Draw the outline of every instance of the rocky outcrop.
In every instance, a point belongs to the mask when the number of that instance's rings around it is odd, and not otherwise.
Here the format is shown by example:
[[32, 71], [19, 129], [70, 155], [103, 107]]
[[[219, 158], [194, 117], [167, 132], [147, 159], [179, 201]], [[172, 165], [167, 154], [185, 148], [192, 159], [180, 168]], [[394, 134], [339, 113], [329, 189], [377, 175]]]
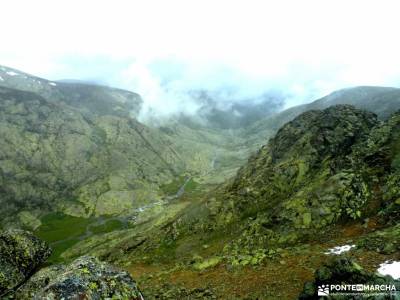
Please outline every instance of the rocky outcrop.
[[10, 230], [8, 231], [0, 232], [0, 298], [9, 291], [11, 291], [26, 281], [43, 263], [50, 255], [51, 251], [48, 245], [44, 242], [40, 240], [30, 233], [22, 230]]
[[386, 123], [380, 123], [373, 114], [345, 105], [339, 105], [320, 111], [310, 111], [301, 115], [281, 128], [273, 139], [249, 160], [248, 164], [239, 171], [233, 183], [227, 188], [227, 194], [234, 203], [235, 208], [240, 215], [265, 213], [263, 222], [281, 225], [287, 224], [295, 228], [321, 228], [338, 221], [349, 219], [357, 219], [375, 214], [380, 210], [388, 216], [392, 213], [392, 218], [398, 215], [396, 202], [400, 195], [399, 184], [400, 114], [394, 114]]
[[[288, 221], [298, 228], [308, 228], [314, 226], [323, 226], [330, 223], [345, 214], [356, 215], [357, 211], [347, 211], [345, 206], [351, 206], [351, 201], [355, 201], [359, 193], [363, 193], [365, 188], [356, 174], [344, 171], [350, 166], [347, 158], [352, 150], [352, 146], [365, 140], [373, 127], [379, 123], [374, 114], [356, 109], [351, 106], [341, 105], [332, 107], [322, 111], [309, 111], [301, 115], [281, 128], [273, 139], [250, 159], [248, 164], [240, 170], [233, 184], [229, 187], [228, 192], [236, 196], [235, 204], [238, 210], [245, 213], [255, 208], [259, 211], [260, 209], [272, 211], [272, 217], [281, 223]], [[347, 193], [348, 203], [342, 203], [343, 194]], [[355, 187], [344, 192], [343, 187]]]
[[39, 268], [50, 255], [51, 251], [47, 244], [28, 232], [20, 230], [11, 230], [0, 233], [0, 299], [102, 299], [119, 299], [142, 300], [143, 298], [135, 282], [127, 272], [118, 269], [93, 257], [85, 256], [79, 258], [67, 265], [53, 265], [39, 270]]
[[[305, 283], [303, 290], [299, 296], [298, 300], [314, 299], [318, 299], [317, 292], [318, 287], [323, 288], [331, 285], [354, 284], [383, 285], [393, 285], [397, 288], [397, 292], [400, 288], [400, 281], [396, 280], [389, 276], [385, 276], [368, 272], [365, 270], [354, 261], [345, 257], [340, 257], [328, 262], [316, 270], [314, 281]], [[397, 299], [397, 297], [388, 293], [385, 295], [380, 295], [376, 296], [365, 294], [361, 296], [354, 295], [351, 299]], [[335, 295], [331, 294], [328, 299], [348, 299], [352, 296]]]
[[270, 250], [300, 242], [312, 238], [336, 224], [377, 216], [382, 225], [396, 224], [399, 215], [400, 183], [400, 113], [396, 113], [385, 122], [380, 122], [374, 114], [360, 110], [348, 105], [337, 105], [321, 111], [308, 111], [282, 127], [272, 139], [253, 156], [249, 160], [248, 164], [241, 168], [233, 181], [221, 193], [218, 211], [214, 213], [213, 224], [240, 224], [240, 234], [224, 248], [232, 264], [242, 261], [247, 264], [252, 261], [257, 262], [268, 254]]
[[117, 269], [109, 264], [100, 261], [93, 257], [85, 256], [79, 258], [67, 265], [57, 265], [42, 269], [33, 276], [16, 294], [17, 299], [101, 299], [119, 299], [142, 300], [143, 298], [135, 282], [128, 273]]

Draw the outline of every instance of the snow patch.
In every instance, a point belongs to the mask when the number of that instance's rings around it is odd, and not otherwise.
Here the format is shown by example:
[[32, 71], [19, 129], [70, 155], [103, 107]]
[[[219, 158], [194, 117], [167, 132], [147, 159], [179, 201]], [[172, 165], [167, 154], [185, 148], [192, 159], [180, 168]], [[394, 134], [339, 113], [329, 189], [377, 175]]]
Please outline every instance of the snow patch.
[[5, 73], [8, 74], [10, 76], [15, 76], [19, 75], [19, 74], [13, 71], [9, 71]]
[[0, 75], [0, 81], [4, 81], [4, 80]]
[[351, 249], [355, 247], [355, 245], [344, 245], [342, 246], [338, 246], [330, 249], [329, 248], [327, 252], [323, 253], [329, 255], [338, 255], [343, 253], [346, 252], [350, 251]]
[[396, 261], [387, 261], [383, 263], [382, 263], [378, 269], [377, 272], [383, 275], [389, 275], [393, 277], [395, 279], [400, 279], [400, 262]]
[[57, 84], [53, 82], [50, 82], [49, 85], [56, 86]]

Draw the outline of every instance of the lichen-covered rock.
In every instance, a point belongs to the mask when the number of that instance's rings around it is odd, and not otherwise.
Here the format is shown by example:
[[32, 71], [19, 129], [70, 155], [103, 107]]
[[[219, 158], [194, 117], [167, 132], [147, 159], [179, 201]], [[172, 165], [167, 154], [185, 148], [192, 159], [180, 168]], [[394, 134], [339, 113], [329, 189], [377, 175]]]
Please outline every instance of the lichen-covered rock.
[[50, 300], [63, 299], [117, 299], [142, 300], [143, 298], [137, 287], [136, 283], [127, 272], [119, 270], [107, 263], [101, 262], [96, 258], [88, 256], [84, 256], [79, 258], [67, 265], [56, 265], [45, 268], [36, 273], [16, 294], [16, 299], [46, 299]]
[[367, 208], [367, 213], [372, 214], [379, 214], [381, 221], [385, 224], [392, 223], [393, 225], [398, 222], [400, 215], [400, 120], [400, 110], [392, 115], [389, 120], [372, 129], [367, 140], [353, 148], [353, 168], [358, 170], [362, 177], [366, 179], [371, 190], [371, 199], [370, 204]]
[[7, 231], [0, 232], [0, 296], [9, 290], [14, 288], [25, 281], [51, 254], [51, 250], [47, 244], [28, 232], [20, 230], [9, 230]]
[[[400, 288], [400, 281], [396, 280], [389, 276], [385, 276], [368, 272], [365, 270], [354, 261], [345, 257], [339, 257], [328, 262], [315, 271], [315, 277], [314, 281], [305, 283], [303, 290], [299, 296], [298, 300], [317, 299], [317, 290], [318, 286], [327, 285], [350, 284], [389, 285], [394, 285], [398, 291]], [[380, 295], [378, 296], [371, 296], [366, 295], [352, 297], [351, 299], [397, 299], [388, 294], [385, 296]], [[350, 296], [335, 295], [331, 294], [329, 299], [350, 299]]]
[[320, 111], [311, 111], [304, 113], [282, 127], [277, 133], [275, 137], [254, 156], [250, 159], [248, 164], [240, 170], [232, 185], [228, 188], [228, 192], [235, 198], [236, 209], [241, 213], [251, 214], [252, 211], [269, 210], [274, 220], [280, 223], [289, 222], [297, 228], [303, 228], [322, 227], [336, 220], [342, 216], [357, 218], [360, 208], [368, 195], [368, 191], [362, 179], [355, 173], [349, 169], [350, 165], [348, 158], [352, 151], [352, 146], [365, 140], [373, 127], [379, 123], [374, 114], [356, 109], [347, 105], [339, 105]]

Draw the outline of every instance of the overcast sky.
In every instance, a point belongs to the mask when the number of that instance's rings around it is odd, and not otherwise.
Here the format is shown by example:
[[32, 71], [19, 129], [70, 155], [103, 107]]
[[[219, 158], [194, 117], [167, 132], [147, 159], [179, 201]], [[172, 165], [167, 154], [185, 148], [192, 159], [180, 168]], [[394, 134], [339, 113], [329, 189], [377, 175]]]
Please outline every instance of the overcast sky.
[[217, 1], [164, 0], [156, 1], [88, 1], [60, 0], [37, 1], [4, 0], [1, 4], [0, 29], [0, 64], [12, 67], [50, 79], [75, 79], [92, 80], [138, 92], [144, 97], [148, 107], [167, 113], [179, 110], [191, 110], [195, 109], [187, 98], [187, 91], [202, 89], [219, 93], [221, 98], [248, 99], [272, 90], [281, 90], [288, 96], [286, 106], [312, 100], [336, 89], [357, 85], [373, 85], [400, 86], [400, 22], [398, 1], [322, 1], [266, 1]]

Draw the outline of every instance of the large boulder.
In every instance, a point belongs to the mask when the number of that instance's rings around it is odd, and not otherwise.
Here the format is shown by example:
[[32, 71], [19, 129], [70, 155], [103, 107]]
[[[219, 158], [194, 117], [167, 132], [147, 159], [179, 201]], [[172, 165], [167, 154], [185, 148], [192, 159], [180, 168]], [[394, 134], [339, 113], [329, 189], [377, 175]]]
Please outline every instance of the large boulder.
[[141, 300], [143, 299], [142, 295], [138, 289], [136, 283], [127, 272], [119, 270], [107, 263], [101, 262], [96, 258], [88, 256], [84, 256], [79, 258], [67, 265], [56, 265], [45, 268], [33, 275], [30, 279], [16, 294], [17, 299], [82, 299], [118, 299]]
[[51, 250], [47, 244], [28, 232], [20, 230], [9, 230], [7, 231], [0, 232], [0, 298], [9, 291], [26, 281], [33, 273], [51, 254]]

